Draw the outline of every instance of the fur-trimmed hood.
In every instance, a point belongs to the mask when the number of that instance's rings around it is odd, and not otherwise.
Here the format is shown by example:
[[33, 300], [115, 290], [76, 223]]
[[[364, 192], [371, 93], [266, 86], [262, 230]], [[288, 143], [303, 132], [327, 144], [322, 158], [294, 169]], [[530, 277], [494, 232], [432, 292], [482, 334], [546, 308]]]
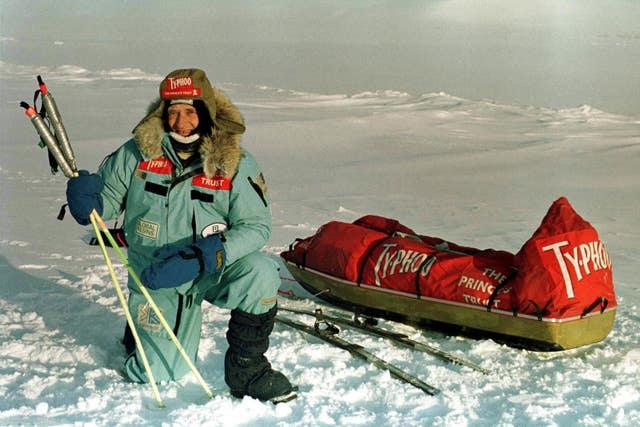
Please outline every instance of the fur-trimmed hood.
[[163, 155], [162, 142], [166, 132], [162, 117], [166, 101], [175, 98], [202, 99], [209, 112], [213, 126], [210, 136], [203, 136], [200, 148], [205, 173], [209, 178], [219, 172], [228, 177], [233, 177], [242, 156], [241, 141], [241, 134], [245, 132], [244, 120], [239, 110], [222, 91], [212, 86], [202, 70], [195, 69], [175, 70], [160, 83], [160, 98], [150, 105], [148, 115], [132, 130], [140, 151], [149, 158], [155, 158]]

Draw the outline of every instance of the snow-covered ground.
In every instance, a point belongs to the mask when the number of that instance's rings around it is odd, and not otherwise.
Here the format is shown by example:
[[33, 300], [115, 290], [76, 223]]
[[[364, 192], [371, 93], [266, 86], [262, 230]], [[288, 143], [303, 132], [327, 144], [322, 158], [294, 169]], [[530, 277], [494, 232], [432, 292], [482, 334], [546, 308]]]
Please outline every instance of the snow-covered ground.
[[[240, 400], [230, 397], [222, 373], [228, 312], [211, 306], [205, 306], [203, 336], [197, 365], [216, 396], [208, 401], [194, 377], [158, 386], [167, 408], [158, 409], [149, 386], [125, 383], [117, 373], [125, 357], [119, 341], [124, 325], [124, 317], [99, 250], [86, 244], [91, 229], [78, 226], [70, 217], [61, 222], [55, 219], [64, 198], [65, 178], [49, 174], [45, 153], [36, 146], [34, 131], [16, 101], [30, 99], [37, 73], [42, 75], [59, 104], [81, 167], [94, 171], [102, 158], [122, 143], [156, 93], [159, 76], [140, 69], [89, 70], [79, 67], [33, 67], [0, 63], [2, 83], [0, 181], [0, 425], [278, 425], [501, 426], [640, 425], [640, 376], [638, 254], [636, 244], [640, 239], [640, 193], [638, 167], [640, 159], [640, 117], [609, 114], [587, 105], [559, 110], [463, 99], [443, 92], [415, 95], [391, 91], [369, 92], [352, 95], [321, 95], [276, 88], [226, 83], [223, 88], [245, 113], [249, 128], [243, 143], [260, 161], [268, 182], [274, 219], [273, 234], [264, 251], [276, 257], [297, 237], [307, 237], [328, 220], [350, 221], [370, 213], [396, 218], [415, 230], [466, 245], [517, 251], [537, 226], [553, 199], [566, 195], [578, 212], [595, 226], [611, 254], [619, 306], [615, 327], [604, 342], [562, 353], [539, 353], [513, 349], [491, 341], [454, 337], [383, 321], [383, 325], [480, 364], [492, 374], [483, 374], [347, 330], [344, 335], [440, 389], [441, 395], [430, 396], [341, 351], [280, 325], [275, 328], [268, 357], [301, 388], [298, 400], [276, 406], [249, 399]], [[127, 272], [112, 253], [118, 275], [123, 283]], [[283, 285], [293, 285], [283, 270]]]

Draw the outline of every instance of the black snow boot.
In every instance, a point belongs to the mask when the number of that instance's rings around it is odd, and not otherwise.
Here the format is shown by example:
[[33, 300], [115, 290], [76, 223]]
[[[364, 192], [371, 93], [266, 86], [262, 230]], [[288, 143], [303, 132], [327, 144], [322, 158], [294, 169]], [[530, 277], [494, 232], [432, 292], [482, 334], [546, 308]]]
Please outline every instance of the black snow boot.
[[241, 398], [246, 395], [264, 401], [271, 401], [275, 403], [284, 402], [297, 397], [296, 391], [297, 387], [292, 386], [288, 379], [280, 372], [272, 369], [270, 364], [264, 355], [269, 346], [269, 335], [273, 329], [277, 307], [275, 305], [269, 312], [259, 315], [247, 313], [236, 309], [232, 310], [227, 335], [229, 346], [225, 356], [225, 380], [230, 389], [233, 396]]

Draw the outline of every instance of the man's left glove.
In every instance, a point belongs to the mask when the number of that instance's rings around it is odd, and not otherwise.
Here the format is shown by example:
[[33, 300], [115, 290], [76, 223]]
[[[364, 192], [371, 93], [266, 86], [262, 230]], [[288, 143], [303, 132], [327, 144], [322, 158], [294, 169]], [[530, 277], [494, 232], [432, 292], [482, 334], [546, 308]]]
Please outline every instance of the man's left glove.
[[154, 253], [155, 258], [163, 259], [159, 263], [148, 266], [142, 271], [140, 278], [143, 284], [150, 289], [171, 288], [177, 287], [198, 277], [201, 273], [210, 274], [221, 274], [226, 262], [225, 250], [220, 235], [212, 235], [197, 241], [190, 246], [165, 245]]
[[85, 170], [80, 170], [78, 177], [68, 179], [66, 194], [68, 206], [71, 213], [78, 223], [82, 225], [88, 225], [90, 222], [90, 215], [94, 209], [101, 215], [103, 210], [103, 200], [100, 193], [104, 187], [104, 182], [101, 176], [96, 174], [92, 174]]

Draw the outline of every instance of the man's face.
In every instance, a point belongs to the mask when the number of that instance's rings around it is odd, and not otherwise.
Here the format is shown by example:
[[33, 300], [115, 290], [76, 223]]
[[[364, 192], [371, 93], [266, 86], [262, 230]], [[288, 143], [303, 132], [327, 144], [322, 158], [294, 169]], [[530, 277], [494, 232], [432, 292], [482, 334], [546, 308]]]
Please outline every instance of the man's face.
[[182, 136], [188, 136], [192, 134], [198, 126], [199, 120], [196, 109], [194, 106], [187, 104], [175, 104], [168, 107], [168, 114], [167, 119], [170, 129], [174, 132]]

